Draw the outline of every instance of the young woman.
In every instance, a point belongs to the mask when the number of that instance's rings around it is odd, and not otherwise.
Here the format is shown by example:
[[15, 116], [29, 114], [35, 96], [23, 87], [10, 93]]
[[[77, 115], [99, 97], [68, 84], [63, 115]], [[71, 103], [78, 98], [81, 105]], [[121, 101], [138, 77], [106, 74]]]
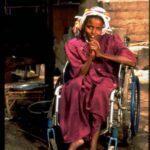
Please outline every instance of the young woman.
[[105, 9], [98, 7], [93, 7], [85, 12], [81, 18], [80, 23], [80, 35], [77, 37], [75, 37], [66, 42], [65, 47], [66, 54], [70, 65], [70, 69], [69, 72], [71, 76], [71, 79], [63, 85], [61, 96], [59, 111], [59, 117], [60, 125], [65, 144], [66, 143], [70, 143], [69, 150], [76, 150], [80, 146], [86, 141], [90, 141], [90, 150], [96, 150], [97, 142], [100, 133], [100, 129], [103, 122], [105, 122], [108, 115], [109, 107], [109, 97], [112, 90], [117, 87], [117, 81], [119, 67], [120, 63], [132, 66], [136, 66], [136, 59], [135, 57], [128, 48], [124, 46], [121, 40], [118, 35], [111, 34], [109, 24], [109, 17], [105, 15]]

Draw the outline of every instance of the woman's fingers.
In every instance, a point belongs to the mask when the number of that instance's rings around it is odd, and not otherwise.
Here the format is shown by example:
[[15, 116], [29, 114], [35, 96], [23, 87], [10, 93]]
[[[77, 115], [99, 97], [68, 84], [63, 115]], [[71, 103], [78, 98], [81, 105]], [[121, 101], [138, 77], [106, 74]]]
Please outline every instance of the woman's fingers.
[[97, 51], [101, 49], [100, 45], [98, 41], [94, 39], [92, 39], [89, 43], [90, 49], [93, 50]]
[[91, 50], [90, 55], [92, 58], [92, 60], [94, 60], [96, 56], [96, 52], [93, 50]]

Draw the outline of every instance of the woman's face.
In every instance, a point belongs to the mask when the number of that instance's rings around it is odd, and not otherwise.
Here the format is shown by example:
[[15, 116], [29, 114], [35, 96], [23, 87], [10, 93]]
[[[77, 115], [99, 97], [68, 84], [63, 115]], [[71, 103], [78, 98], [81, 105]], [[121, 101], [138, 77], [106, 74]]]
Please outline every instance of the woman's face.
[[84, 27], [85, 31], [84, 29], [86, 35], [86, 39], [87, 37], [89, 41], [91, 38], [96, 38], [97, 39], [101, 36], [102, 30], [104, 24], [102, 20], [100, 18], [96, 17], [93, 17], [88, 19], [86, 24], [85, 25], [85, 29]]

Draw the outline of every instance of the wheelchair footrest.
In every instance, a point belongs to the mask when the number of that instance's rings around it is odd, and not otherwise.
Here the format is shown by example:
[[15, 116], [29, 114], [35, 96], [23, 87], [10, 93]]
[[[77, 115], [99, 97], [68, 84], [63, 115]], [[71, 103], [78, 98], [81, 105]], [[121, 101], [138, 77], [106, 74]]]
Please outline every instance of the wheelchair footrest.
[[[117, 138], [110, 137], [108, 145], [108, 150], [112, 150], [113, 147], [113, 150], [117, 150], [118, 140]], [[114, 142], [114, 145], [112, 147], [112, 143]]]
[[112, 127], [112, 131], [111, 136], [108, 143], [108, 150], [113, 150], [111, 149], [117, 150], [118, 140], [118, 128], [116, 127]]
[[56, 140], [54, 128], [51, 128], [47, 130], [48, 146], [48, 150], [58, 150]]

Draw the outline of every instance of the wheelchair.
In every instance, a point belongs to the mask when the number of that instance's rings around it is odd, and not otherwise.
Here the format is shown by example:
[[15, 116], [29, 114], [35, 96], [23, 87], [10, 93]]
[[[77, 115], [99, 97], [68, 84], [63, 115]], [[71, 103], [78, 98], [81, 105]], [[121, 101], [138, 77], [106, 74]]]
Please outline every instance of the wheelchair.
[[[118, 88], [113, 90], [110, 95], [110, 102], [109, 106], [110, 108], [109, 115], [108, 115], [106, 123], [104, 125], [101, 130], [100, 136], [102, 135], [106, 135], [107, 139], [106, 149], [109, 150], [117, 150], [118, 144], [120, 142], [127, 144], [127, 145], [131, 143], [133, 137], [138, 133], [140, 118], [140, 87], [139, 78], [134, 73], [134, 68], [126, 65], [120, 64], [120, 66], [118, 74]], [[69, 65], [68, 61], [67, 61], [63, 70], [63, 73], [58, 80], [55, 86], [55, 93], [51, 106], [49, 110], [48, 117], [47, 139], [48, 145], [48, 150], [59, 150], [56, 140], [56, 132], [55, 127], [59, 126], [58, 117], [58, 111], [59, 101], [61, 97], [61, 92], [62, 84], [66, 82], [70, 77], [68, 71]]]

